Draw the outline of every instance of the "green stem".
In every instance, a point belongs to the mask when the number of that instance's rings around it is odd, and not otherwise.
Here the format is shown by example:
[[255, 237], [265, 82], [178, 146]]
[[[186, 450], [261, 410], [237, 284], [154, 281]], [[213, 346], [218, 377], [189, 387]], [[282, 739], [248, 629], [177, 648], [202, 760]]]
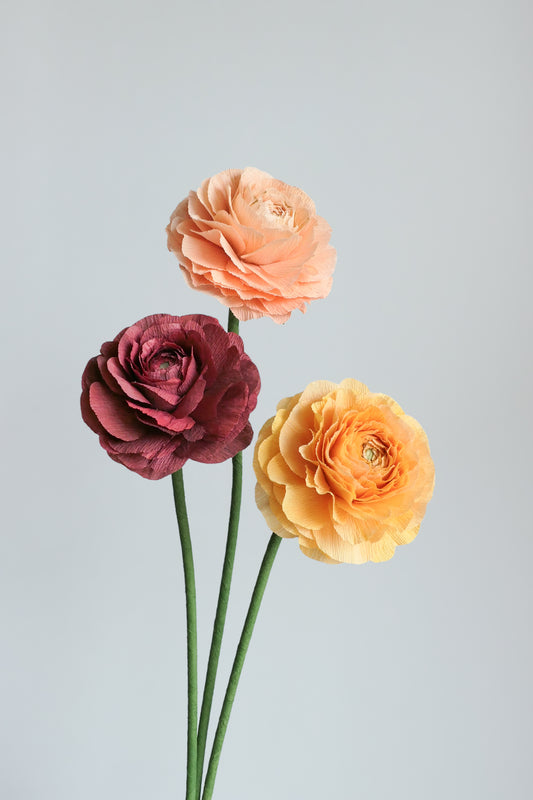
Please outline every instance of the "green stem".
[[198, 732], [197, 789], [197, 798], [200, 799], [203, 769], [207, 736], [214, 692], [230, 591], [237, 541], [242, 489], [242, 453], [238, 453], [232, 460], [233, 472], [233, 478], [229, 521], [225, 554], [211, 644], [206, 675]]
[[225, 735], [229, 720], [239, 680], [265, 589], [281, 540], [276, 534], [272, 534], [270, 539], [260, 568], [237, 650], [227, 688], [213, 744], [205, 782], [202, 800], [211, 800], [218, 766]]
[[239, 321], [230, 309], [228, 313], [228, 332], [231, 332], [239, 334]]
[[[232, 488], [226, 547], [217, 605], [204, 688], [199, 724], [197, 742], [197, 800], [200, 800], [206, 744], [220, 654], [228, 604], [236, 550], [242, 493], [242, 453], [238, 453], [232, 460]], [[239, 321], [229, 309], [228, 314], [228, 332], [239, 333]]]
[[[197, 800], [200, 800], [206, 744], [215, 686], [231, 585], [237, 542], [242, 492], [242, 453], [238, 453], [232, 460], [232, 488], [226, 547], [210, 649], [205, 681], [199, 722], [197, 742]], [[239, 333], [239, 321], [229, 309], [228, 314], [228, 332]]]
[[186, 599], [187, 641], [188, 702], [187, 762], [186, 800], [196, 800], [197, 760], [197, 642], [196, 602], [195, 578], [193, 556], [186, 505], [182, 469], [172, 474], [173, 492], [182, 551]]

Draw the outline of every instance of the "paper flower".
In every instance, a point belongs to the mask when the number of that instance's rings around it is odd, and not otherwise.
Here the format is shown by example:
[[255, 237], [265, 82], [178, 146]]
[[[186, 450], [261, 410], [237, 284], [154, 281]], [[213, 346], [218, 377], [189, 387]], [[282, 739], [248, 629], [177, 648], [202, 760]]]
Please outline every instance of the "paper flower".
[[217, 463], [235, 455], [250, 443], [253, 433], [247, 418], [256, 405], [260, 384], [258, 369], [244, 352], [240, 336], [225, 331], [215, 318], [202, 315], [175, 316], [160, 314], [144, 318], [102, 345], [101, 354], [89, 361], [82, 377], [81, 411], [84, 421], [100, 438], [100, 443], [111, 458], [146, 478], [159, 479], [181, 468], [188, 459], [208, 463]]
[[177, 256], [186, 279], [191, 287], [213, 294], [241, 320], [268, 316], [278, 323], [286, 322], [294, 309], [306, 310], [306, 302], [327, 296], [331, 288], [336, 252], [328, 243], [331, 231], [329, 225], [317, 214], [312, 200], [301, 190], [286, 184], [255, 168], [240, 170], [226, 170], [204, 181], [196, 192], [192, 191], [176, 208], [167, 227], [168, 247]]
[[371, 393], [363, 383], [349, 379], [338, 385], [325, 381], [312, 382], [302, 393], [280, 402], [275, 416], [266, 423], [260, 432], [254, 453], [254, 468], [257, 476], [256, 501], [272, 531], [282, 537], [298, 537], [301, 550], [310, 557], [331, 563], [348, 562], [385, 561], [393, 556], [396, 545], [411, 542], [417, 533], [434, 486], [434, 469], [425, 432], [416, 420], [406, 415], [395, 401], [386, 395]]

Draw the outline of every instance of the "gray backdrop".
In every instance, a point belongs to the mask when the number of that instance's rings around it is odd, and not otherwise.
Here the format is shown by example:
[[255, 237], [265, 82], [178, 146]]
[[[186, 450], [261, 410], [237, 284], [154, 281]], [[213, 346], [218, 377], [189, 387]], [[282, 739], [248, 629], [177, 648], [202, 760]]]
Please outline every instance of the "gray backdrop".
[[[418, 538], [383, 565], [329, 567], [302, 557], [294, 540], [281, 544], [240, 687], [219, 770], [216, 800], [393, 800], [531, 798], [531, 423], [530, 301], [532, 188], [532, 7], [529, 0], [421, 2], [217, 2], [28, 0], [4, 5], [3, 209], [2, 420], [1, 642], [0, 795], [7, 800], [171, 800], [184, 797], [186, 680], [183, 584], [170, 481], [147, 482], [111, 461], [79, 417], [79, 380], [86, 361], [123, 327], [152, 312], [227, 314], [218, 301], [187, 289], [163, 230], [176, 203], [207, 176], [229, 167], [256, 166], [308, 192], [332, 227], [338, 261], [332, 293], [280, 328], [267, 319], [241, 325], [246, 348], [261, 370], [263, 387], [252, 421], [257, 431], [281, 397], [301, 391], [312, 379], [354, 377], [395, 397], [428, 431], [437, 473], [436, 491]], [[197, 567], [202, 677], [224, 544], [231, 467], [190, 464], [185, 469]], [[245, 454], [244, 510], [221, 674], [225, 679], [268, 531], [253, 501], [252, 447]]]

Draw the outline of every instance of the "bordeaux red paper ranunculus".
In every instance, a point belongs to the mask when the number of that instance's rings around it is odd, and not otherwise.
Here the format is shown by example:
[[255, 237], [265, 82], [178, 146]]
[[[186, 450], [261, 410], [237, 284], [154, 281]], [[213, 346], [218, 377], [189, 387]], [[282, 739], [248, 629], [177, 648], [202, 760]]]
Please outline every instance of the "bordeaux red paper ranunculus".
[[294, 310], [306, 311], [306, 304], [315, 299], [324, 298], [330, 291], [337, 252], [329, 243], [331, 229], [325, 220], [317, 214], [313, 201], [302, 190], [284, 183], [255, 168], [226, 170], [206, 180], [175, 208], [167, 227], [168, 249], [175, 253], [190, 287], [213, 294], [241, 320], [268, 316], [278, 323], [286, 322]]
[[111, 458], [146, 478], [160, 479], [180, 469], [188, 459], [206, 463], [219, 463], [235, 455], [250, 444], [253, 433], [248, 419], [257, 402], [260, 380], [257, 368], [245, 352], [240, 335], [226, 332], [214, 317], [202, 315], [175, 316], [159, 314], [146, 317], [119, 333], [112, 342], [103, 343], [100, 355], [89, 360], [82, 377], [81, 411], [84, 421], [100, 437], [100, 443]]

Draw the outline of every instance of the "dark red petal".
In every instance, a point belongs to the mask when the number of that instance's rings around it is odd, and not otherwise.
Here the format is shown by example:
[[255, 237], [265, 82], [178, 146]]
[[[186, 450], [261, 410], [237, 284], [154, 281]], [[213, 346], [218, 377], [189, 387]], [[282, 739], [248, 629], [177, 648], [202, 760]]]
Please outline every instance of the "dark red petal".
[[203, 463], [219, 463], [234, 456], [239, 452], [249, 446], [253, 436], [253, 432], [250, 423], [247, 423], [243, 429], [234, 439], [218, 441], [207, 439], [191, 446], [190, 459]]
[[[103, 343], [100, 356], [90, 361], [83, 374], [81, 404], [82, 417], [92, 430], [100, 435], [100, 442], [111, 458], [146, 478], [158, 479], [180, 468], [189, 457], [207, 463], [217, 463], [233, 456], [251, 442], [252, 432], [248, 419], [251, 410], [255, 407], [261, 380], [256, 367], [244, 351], [242, 340], [237, 334], [227, 333], [215, 318], [204, 315], [171, 316], [162, 314], [144, 318], [123, 331], [111, 342]], [[179, 357], [165, 366], [161, 377], [159, 365], [166, 349], [173, 351], [179, 348]]]
[[121, 397], [114, 395], [103, 383], [95, 382], [89, 388], [89, 404], [105, 431], [117, 438], [126, 441], [136, 440], [145, 433], [145, 428], [138, 420], [136, 416]]
[[103, 429], [102, 426], [95, 415], [90, 406], [89, 395], [89, 389], [88, 387], [84, 389], [80, 398], [80, 403], [82, 418], [92, 431], [98, 434], [102, 433]]
[[113, 377], [120, 388], [126, 396], [133, 400], [141, 403], [146, 402], [146, 399], [142, 393], [134, 386], [132, 384], [128, 378], [125, 371], [120, 364], [116, 357], [108, 359], [107, 368], [109, 372]]
[[195, 424], [195, 420], [188, 416], [180, 417], [165, 411], [151, 407], [141, 407], [134, 404], [130, 404], [131, 408], [137, 411], [136, 415], [139, 420], [149, 425], [157, 427], [165, 433], [180, 433], [185, 430], [192, 428]]
[[83, 390], [89, 387], [91, 383], [95, 382], [100, 380], [100, 373], [98, 368], [97, 357], [92, 357], [88, 362], [86, 366], [82, 375], [82, 380], [81, 384]]

